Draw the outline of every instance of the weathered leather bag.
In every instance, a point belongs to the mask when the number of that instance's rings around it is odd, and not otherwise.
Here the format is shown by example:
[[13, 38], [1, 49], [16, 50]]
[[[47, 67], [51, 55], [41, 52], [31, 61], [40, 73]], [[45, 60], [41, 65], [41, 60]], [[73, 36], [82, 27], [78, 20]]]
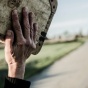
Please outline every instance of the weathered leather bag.
[[44, 41], [46, 37], [47, 32], [49, 28], [51, 22], [55, 13], [57, 6], [57, 0], [0, 0], [0, 39], [3, 39], [4, 38], [7, 26], [11, 23], [11, 18], [10, 13], [11, 15], [11, 10], [15, 8], [18, 10], [19, 17], [21, 17], [20, 15], [22, 8], [23, 7], [27, 6], [29, 11], [30, 11], [34, 12], [35, 16], [35, 22], [37, 22], [39, 27], [38, 29], [40, 30], [37, 31], [36, 40], [37, 47], [36, 50], [32, 53], [35, 54], [36, 54], [40, 51]]

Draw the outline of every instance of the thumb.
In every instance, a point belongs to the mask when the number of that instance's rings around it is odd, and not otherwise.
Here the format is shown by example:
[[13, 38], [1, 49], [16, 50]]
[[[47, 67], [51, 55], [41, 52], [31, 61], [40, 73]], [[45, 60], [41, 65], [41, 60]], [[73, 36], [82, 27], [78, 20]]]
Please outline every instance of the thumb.
[[14, 39], [14, 35], [13, 31], [9, 30], [8, 30], [6, 34], [5, 43], [5, 49], [6, 47], [8, 51], [12, 46]]

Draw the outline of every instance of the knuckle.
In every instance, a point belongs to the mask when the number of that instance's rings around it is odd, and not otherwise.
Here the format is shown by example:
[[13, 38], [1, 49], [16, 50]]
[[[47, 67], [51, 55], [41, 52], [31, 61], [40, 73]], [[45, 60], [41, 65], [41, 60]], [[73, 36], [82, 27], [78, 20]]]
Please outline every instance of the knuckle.
[[30, 45], [33, 51], [34, 50], [36, 49], [36, 45], [33, 41], [31, 45]]
[[25, 20], [24, 18], [24, 25], [29, 25], [29, 21], [27, 17]]
[[14, 24], [13, 25], [15, 30], [20, 31], [21, 28], [19, 24], [14, 22]]
[[29, 46], [31, 45], [31, 41], [30, 40], [26, 40], [26, 45]]
[[31, 27], [27, 24], [25, 24], [26, 26], [25, 25], [25, 30], [29, 30], [30, 28]]
[[34, 42], [33, 47], [34, 51], [36, 48], [36, 44]]
[[26, 40], [26, 45], [30, 47], [32, 50], [36, 49], [36, 45], [33, 41], [29, 40], [27, 42]]
[[35, 50], [36, 48], [36, 46], [33, 46], [32, 49]]
[[20, 46], [24, 45], [23, 46], [26, 44], [25, 40], [20, 40], [22, 41], [17, 42], [17, 45], [22, 45]]

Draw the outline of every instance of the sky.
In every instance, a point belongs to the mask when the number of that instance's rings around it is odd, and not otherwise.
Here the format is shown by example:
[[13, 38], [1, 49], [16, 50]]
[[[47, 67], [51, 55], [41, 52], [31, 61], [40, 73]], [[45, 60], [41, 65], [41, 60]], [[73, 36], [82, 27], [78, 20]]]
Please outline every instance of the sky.
[[58, 0], [58, 7], [52, 22], [48, 32], [47, 37], [50, 38], [57, 37], [62, 34], [66, 31], [67, 31], [71, 34], [76, 34], [80, 32], [81, 30], [83, 33], [84, 34], [88, 34], [88, 0]]

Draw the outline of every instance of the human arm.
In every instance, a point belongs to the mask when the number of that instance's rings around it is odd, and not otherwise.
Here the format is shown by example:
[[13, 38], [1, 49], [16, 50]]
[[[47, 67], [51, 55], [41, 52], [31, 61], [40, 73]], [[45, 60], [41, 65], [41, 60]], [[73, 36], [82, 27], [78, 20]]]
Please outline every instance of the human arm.
[[[32, 52], [36, 47], [35, 40], [36, 32], [38, 28], [36, 23], [33, 23], [33, 14], [32, 12], [28, 13], [26, 8], [23, 8], [22, 13], [23, 18], [22, 23], [22, 25], [19, 21], [19, 18], [17, 12], [17, 10], [13, 10], [12, 13], [12, 27], [13, 29], [10, 28], [7, 32], [6, 34], [5, 41], [5, 58], [8, 65], [8, 78], [6, 78], [6, 81], [10, 80], [11, 77], [14, 81], [14, 79], [27, 82], [28, 81], [22, 80], [24, 79], [25, 69], [25, 63], [27, 59], [31, 54]], [[5, 88], [7, 88], [6, 86]]]

